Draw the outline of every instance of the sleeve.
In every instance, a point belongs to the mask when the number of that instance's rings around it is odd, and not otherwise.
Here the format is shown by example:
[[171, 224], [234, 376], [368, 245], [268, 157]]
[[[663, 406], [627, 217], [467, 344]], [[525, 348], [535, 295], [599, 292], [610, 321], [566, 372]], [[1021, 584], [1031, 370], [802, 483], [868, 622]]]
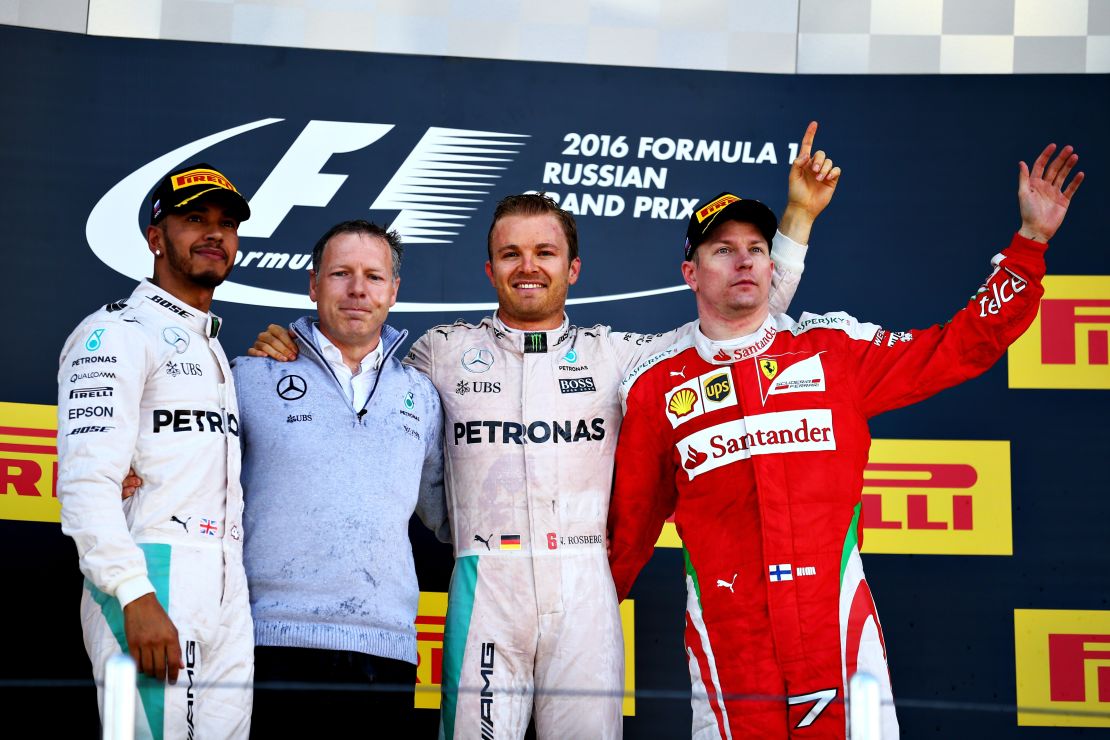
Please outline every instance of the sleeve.
[[415, 341], [403, 361], [403, 363], [414, 368], [426, 376], [431, 377], [432, 373], [433, 359], [433, 348], [431, 331], [426, 332]]
[[674, 511], [677, 498], [674, 456], [669, 444], [670, 435], [662, 433], [653, 425], [657, 421], [645, 408], [643, 396], [644, 385], [633, 387], [628, 399], [628, 409], [619, 435], [616, 455], [614, 488], [610, 501], [607, 526], [610, 548], [610, 565], [619, 601], [627, 597], [638, 574], [651, 557], [664, 523]]
[[681, 328], [658, 334], [643, 334], [628, 332], [617, 332], [607, 329], [609, 345], [613, 349], [622, 378], [627, 375], [642, 362], [653, 355], [670, 347], [676, 340], [681, 330]]
[[[122, 482], [132, 461], [138, 435], [140, 404], [147, 375], [146, 342], [118, 323], [85, 323], [71, 335], [62, 353], [58, 381], [58, 469], [57, 492], [61, 505], [62, 531], [76, 541], [81, 571], [97, 589], [118, 599], [121, 607], [154, 589], [147, 575], [145, 557], [131, 536], [123, 511]], [[110, 411], [111, 416], [89, 414], [96, 406]]]
[[771, 246], [771, 254], [774, 265], [769, 300], [770, 314], [786, 313], [798, 287], [804, 268], [804, 262], [808, 246], [796, 242], [777, 230]]
[[451, 531], [447, 513], [444, 479], [443, 416], [441, 401], [435, 388], [424, 376], [419, 376], [429, 400], [427, 407], [429, 419], [425, 439], [426, 451], [422, 468], [416, 513], [424, 525], [435, 534], [438, 540], [445, 543], [451, 543]]
[[889, 332], [879, 328], [852, 354], [862, 410], [868, 417], [921, 400], [983, 373], [996, 363], [1014, 341], [1022, 335], [1035, 318], [1044, 291], [1041, 282], [1045, 273], [1044, 254], [1047, 245], [1015, 235], [1009, 247], [992, 259], [993, 270], [985, 282], [962, 309], [947, 323], [909, 332]]

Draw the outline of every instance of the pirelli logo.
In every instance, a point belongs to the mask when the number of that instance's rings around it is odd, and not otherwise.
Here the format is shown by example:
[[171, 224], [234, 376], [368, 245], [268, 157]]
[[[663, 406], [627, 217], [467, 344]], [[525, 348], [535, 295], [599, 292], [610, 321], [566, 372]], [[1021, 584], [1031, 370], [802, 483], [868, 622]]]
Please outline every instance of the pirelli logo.
[[1110, 276], [1046, 276], [1044, 280], [1045, 294], [1042, 299], [1038, 316], [1027, 331], [1008, 350], [1009, 388], [1110, 389]]
[[[420, 709], [439, 709], [441, 705], [442, 666], [444, 646], [444, 637], [447, 609], [447, 594], [440, 592], [420, 592], [416, 621], [418, 662], [413, 707]], [[623, 702], [623, 715], [635, 716], [635, 636], [634, 600], [626, 599], [620, 606], [625, 655], [625, 694]]]
[[57, 498], [56, 487], [58, 472], [56, 438], [57, 423], [55, 406], [0, 402], [0, 510], [0, 519], [43, 522], [60, 522], [60, 505]]
[[[862, 495], [863, 551], [868, 553], [915, 554], [1009, 555], [1013, 552], [1009, 441], [891, 440], [874, 439], [872, 443], [869, 460], [864, 472], [864, 485]], [[673, 523], [668, 521], [656, 543], [656, 547], [682, 547]]]
[[1014, 610], [1015, 650], [1015, 666], [1018, 711], [1017, 725], [1024, 726], [1110, 727], [1110, 611], [1048, 610]]
[[703, 222], [714, 214], [732, 203], [742, 200], [738, 197], [730, 194], [726, 194], [708, 204], [697, 212], [697, 218], [699, 223]]
[[1011, 555], [1013, 551], [1009, 441], [916, 440], [874, 440], [865, 472], [862, 496], [863, 553], [991, 555]]
[[182, 173], [173, 177], [172, 186], [175, 191], [183, 188], [201, 184], [213, 184], [219, 187], [237, 192], [236, 188], [224, 177], [219, 173], [213, 170], [207, 169], [197, 169]]

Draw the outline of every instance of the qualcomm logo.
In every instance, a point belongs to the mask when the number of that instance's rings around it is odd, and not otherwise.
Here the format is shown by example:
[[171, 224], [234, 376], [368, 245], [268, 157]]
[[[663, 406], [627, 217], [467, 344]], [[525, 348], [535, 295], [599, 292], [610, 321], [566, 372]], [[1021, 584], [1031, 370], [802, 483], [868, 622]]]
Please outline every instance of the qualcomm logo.
[[[389, 228], [396, 229], [406, 244], [449, 244], [489, 194], [530, 135], [430, 127], [368, 208], [400, 212]], [[311, 120], [249, 201], [253, 216], [240, 227], [239, 236], [269, 239], [295, 206], [326, 207], [349, 176], [320, 172], [332, 155], [360, 150], [378, 141], [395, 127], [390, 124]], [[111, 269], [139, 281], [147, 275], [151, 266], [143, 235], [133, 227], [136, 212], [144, 212], [147, 192], [165, 173], [218, 143], [285, 119], [267, 118], [221, 131], [182, 146], [140, 167], [110, 189], [93, 208], [86, 224], [86, 238], [94, 254]], [[296, 309], [315, 308], [305, 293], [262, 288], [228, 280], [218, 289], [217, 298], [222, 301]], [[497, 303], [419, 303], [398, 301], [391, 310], [408, 312], [491, 310]], [[680, 290], [684, 285], [678, 287], [568, 300], [570, 304], [617, 300]], [[308, 265], [308, 255], [266, 255], [259, 266], [269, 257], [298, 270]], [[252, 258], [240, 252], [236, 265]]]

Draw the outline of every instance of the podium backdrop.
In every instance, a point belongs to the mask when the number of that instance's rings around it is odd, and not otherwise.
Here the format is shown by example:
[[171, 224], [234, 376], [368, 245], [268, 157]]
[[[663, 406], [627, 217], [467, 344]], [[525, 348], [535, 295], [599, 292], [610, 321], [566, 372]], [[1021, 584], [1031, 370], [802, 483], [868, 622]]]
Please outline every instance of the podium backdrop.
[[[805, 276], [790, 312], [841, 310], [897, 330], [943, 322], [969, 297], [1020, 223], [1015, 196], [1018, 159], [1032, 160], [1047, 141], [1074, 144], [1088, 177], [1047, 256], [1050, 276], [1040, 318], [1004, 361], [981, 378], [873, 422], [874, 445], [864, 491], [865, 561], [883, 622], [904, 737], [1068, 737], [1061, 725], [1110, 727], [1110, 488], [1108, 481], [1110, 273], [1105, 221], [1110, 195], [1110, 87], [1106, 75], [900, 76], [787, 76], [658, 70], [113, 39], [0, 27], [8, 70], [0, 81], [0, 219], [6, 268], [4, 361], [0, 369], [0, 566], [7, 592], [0, 620], [0, 685], [8, 710], [87, 737], [96, 729], [95, 699], [77, 617], [81, 583], [73, 545], [59, 531], [53, 429], [58, 355], [63, 339], [82, 316], [126, 294], [151, 269], [143, 238], [149, 190], [166, 171], [199, 159], [218, 165], [250, 199], [254, 215], [241, 229], [240, 261], [215, 302], [228, 354], [242, 354], [260, 328], [307, 313], [307, 256], [318, 235], [339, 220], [362, 217], [394, 225], [407, 243], [400, 298], [389, 322], [416, 335], [436, 323], [488, 314], [496, 298], [482, 270], [490, 215], [500, 196], [527, 190], [547, 190], [578, 215], [583, 270], [568, 310], [576, 324], [606, 323], [623, 330], [658, 331], [694, 318], [694, 304], [678, 273], [685, 221], [695, 201], [726, 189], [783, 208], [788, 166], [808, 120], [821, 121], [817, 142], [845, 171], [835, 200], [814, 231]], [[625, 608], [632, 698], [626, 704], [626, 736], [672, 738], [689, 733], [688, 679], [681, 641], [684, 596], [681, 555], [668, 529]], [[443, 606], [451, 564], [450, 551], [413, 527], [422, 598], [420, 682], [411, 720], [416, 735], [433, 733]]]

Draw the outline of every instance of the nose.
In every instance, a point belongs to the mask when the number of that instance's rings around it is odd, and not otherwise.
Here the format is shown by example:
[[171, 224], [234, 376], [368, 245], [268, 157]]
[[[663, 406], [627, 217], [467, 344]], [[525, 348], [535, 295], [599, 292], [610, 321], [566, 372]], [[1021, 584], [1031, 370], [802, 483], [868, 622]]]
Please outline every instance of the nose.
[[355, 273], [348, 284], [348, 293], [353, 297], [363, 297], [367, 295], [369, 283], [368, 278], [361, 274]]

